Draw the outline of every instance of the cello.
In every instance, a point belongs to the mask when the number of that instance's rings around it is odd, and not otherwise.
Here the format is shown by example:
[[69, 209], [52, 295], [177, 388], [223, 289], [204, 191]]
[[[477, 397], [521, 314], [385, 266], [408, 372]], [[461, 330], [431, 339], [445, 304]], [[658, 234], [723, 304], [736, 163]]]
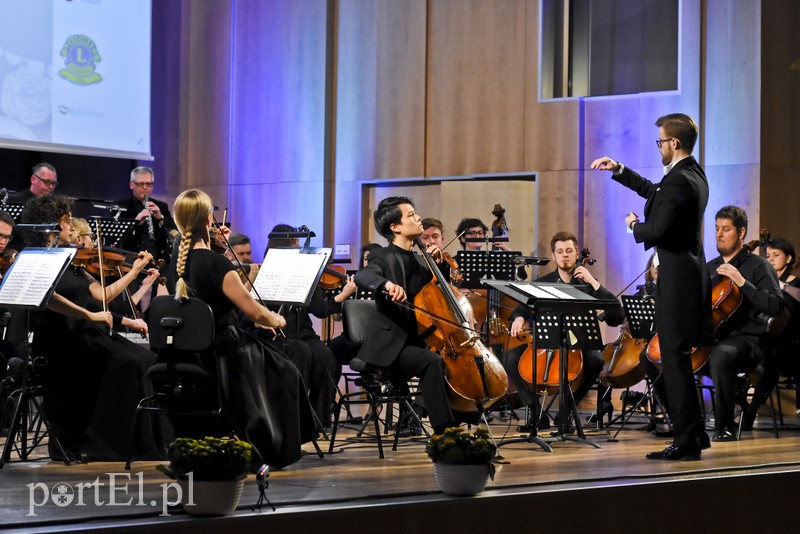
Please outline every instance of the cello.
[[419, 238], [414, 240], [434, 276], [414, 297], [414, 309], [420, 335], [425, 339], [431, 350], [442, 356], [452, 410], [467, 412], [482, 411], [504, 396], [508, 387], [508, 380], [505, 370], [495, 355], [483, 345], [478, 334], [474, 329], [475, 320], [468, 302], [458, 290], [447, 281]]

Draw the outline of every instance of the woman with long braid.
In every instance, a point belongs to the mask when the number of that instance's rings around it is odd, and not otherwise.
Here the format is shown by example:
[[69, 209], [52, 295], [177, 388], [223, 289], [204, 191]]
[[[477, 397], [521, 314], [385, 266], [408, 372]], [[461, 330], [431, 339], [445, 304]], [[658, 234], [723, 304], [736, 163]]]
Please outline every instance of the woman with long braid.
[[173, 215], [181, 235], [175, 268], [170, 274], [168, 286], [175, 289], [175, 299], [195, 297], [207, 303], [213, 311], [216, 331], [213, 349], [200, 357], [208, 372], [219, 376], [222, 407], [240, 438], [248, 440], [262, 460], [274, 467], [289, 465], [301, 458], [301, 444], [312, 440], [315, 432], [311, 408], [302, 379], [296, 367], [276, 350], [263, 344], [253, 335], [239, 327], [235, 313], [237, 309], [261, 328], [285, 327], [285, 319], [256, 302], [242, 283], [232, 263], [225, 257], [211, 250], [209, 233], [213, 220], [211, 198], [201, 190], [192, 189], [181, 193], [174, 202]]

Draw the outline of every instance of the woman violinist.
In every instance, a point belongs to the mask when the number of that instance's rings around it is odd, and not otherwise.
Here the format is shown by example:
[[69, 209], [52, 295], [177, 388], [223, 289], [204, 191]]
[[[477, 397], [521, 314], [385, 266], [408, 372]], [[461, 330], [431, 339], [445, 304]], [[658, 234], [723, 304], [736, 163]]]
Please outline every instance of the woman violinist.
[[[390, 242], [388, 246], [371, 252], [366, 266], [358, 271], [355, 280], [359, 288], [371, 291], [376, 295], [377, 312], [372, 319], [359, 355], [369, 364], [387, 368], [405, 378], [419, 377], [425, 404], [434, 432], [439, 434], [456, 422], [451, 408], [444, 377], [444, 367], [441, 356], [428, 350], [425, 341], [419, 336], [414, 311], [401, 304], [413, 299], [432, 278], [432, 273], [420, 256], [411, 251], [414, 243], [423, 231], [422, 222], [409, 197], [395, 196], [381, 200], [374, 214], [374, 222], [377, 231]], [[427, 251], [436, 257], [441, 253], [435, 245], [429, 245]]]
[[[151, 352], [108, 330], [112, 322], [111, 313], [87, 311], [98, 307], [104, 290], [108, 298], [114, 298], [134, 274], [103, 289], [95, 280], [84, 276], [83, 269], [75, 267], [67, 271], [58, 282], [56, 289], [61, 308], [50, 305], [37, 322], [31, 326], [34, 330], [33, 353], [47, 357], [48, 363], [41, 370], [45, 394], [44, 408], [68, 456], [85, 460], [120, 461], [126, 457], [133, 436], [137, 402], [148, 393], [146, 372], [156, 358]], [[56, 241], [63, 245], [68, 242], [71, 229], [71, 205], [65, 198], [56, 196], [43, 196], [29, 200], [21, 215], [23, 223], [42, 224], [58, 221], [61, 227], [60, 234], [30, 233], [25, 239], [30, 246], [51, 246]], [[157, 458], [159, 454], [151, 428], [139, 424], [134, 442], [134, 455], [139, 458]], [[146, 324], [140, 321], [129, 323], [135, 328], [146, 331]], [[51, 446], [51, 457], [60, 459], [60, 453]], [[147, 260], [144, 256], [138, 260], [137, 270], [141, 268]], [[112, 321], [118, 324], [123, 319], [115, 316]], [[104, 324], [107, 328], [100, 328], [96, 323]]]
[[303, 382], [297, 369], [284, 355], [260, 342], [256, 337], [239, 326], [237, 310], [261, 328], [285, 327], [285, 320], [256, 301], [245, 287], [230, 260], [211, 250], [209, 232], [213, 222], [213, 206], [208, 195], [196, 188], [180, 193], [173, 206], [174, 220], [182, 235], [174, 264], [169, 274], [167, 287], [173, 288], [176, 299], [195, 297], [211, 306], [216, 325], [214, 347], [200, 355], [202, 365], [213, 375], [220, 377], [221, 406], [238, 435], [252, 444], [261, 461], [275, 467], [282, 467], [297, 461], [301, 455], [301, 445], [314, 437], [313, 418]]
[[[536, 280], [536, 282], [557, 282], [572, 285], [586, 285], [586, 294], [602, 299], [614, 299], [614, 295], [602, 285], [579, 260], [577, 237], [568, 232], [558, 232], [550, 241], [551, 257], [558, 267], [555, 271]], [[575, 390], [573, 394], [576, 405], [581, 401], [599, 376], [604, 364], [603, 358], [600, 352], [595, 350], [584, 350], [580, 385]], [[527, 346], [521, 345], [508, 351], [504, 362], [510, 383], [516, 386], [521, 401], [527, 406], [535, 405], [535, 398], [521, 377], [518, 363]], [[510, 317], [510, 336], [517, 336], [524, 331], [526, 323], [533, 319], [527, 306], [519, 306]], [[603, 320], [610, 326], [619, 326], [623, 321], [621, 308], [608, 310], [603, 315]], [[613, 410], [613, 406], [608, 398], [598, 409], [598, 415], [610, 414]], [[545, 416], [539, 424], [541, 428], [546, 428], [550, 425]], [[544, 370], [537, 367], [537, 375]]]

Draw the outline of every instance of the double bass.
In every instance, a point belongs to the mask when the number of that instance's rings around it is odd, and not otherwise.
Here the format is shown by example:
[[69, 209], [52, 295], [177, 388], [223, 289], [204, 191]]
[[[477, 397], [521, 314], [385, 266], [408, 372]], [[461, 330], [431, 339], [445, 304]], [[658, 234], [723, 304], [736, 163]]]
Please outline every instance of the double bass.
[[445, 278], [419, 238], [414, 240], [434, 276], [415, 296], [413, 303], [419, 331], [431, 349], [442, 356], [452, 410], [467, 412], [482, 411], [504, 396], [508, 387], [508, 379], [505, 371], [498, 359], [480, 340], [478, 333], [474, 328], [475, 320], [467, 299]]

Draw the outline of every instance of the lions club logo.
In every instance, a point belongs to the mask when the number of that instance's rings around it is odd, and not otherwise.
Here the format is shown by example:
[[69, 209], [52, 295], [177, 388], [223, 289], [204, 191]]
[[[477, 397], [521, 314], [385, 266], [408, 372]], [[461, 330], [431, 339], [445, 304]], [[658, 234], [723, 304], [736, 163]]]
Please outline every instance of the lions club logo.
[[66, 68], [62, 68], [58, 73], [59, 76], [78, 85], [87, 85], [99, 83], [104, 79], [96, 72], [97, 63], [101, 62], [101, 57], [93, 40], [84, 35], [77, 34], [69, 37], [62, 48], [60, 54], [64, 58]]

